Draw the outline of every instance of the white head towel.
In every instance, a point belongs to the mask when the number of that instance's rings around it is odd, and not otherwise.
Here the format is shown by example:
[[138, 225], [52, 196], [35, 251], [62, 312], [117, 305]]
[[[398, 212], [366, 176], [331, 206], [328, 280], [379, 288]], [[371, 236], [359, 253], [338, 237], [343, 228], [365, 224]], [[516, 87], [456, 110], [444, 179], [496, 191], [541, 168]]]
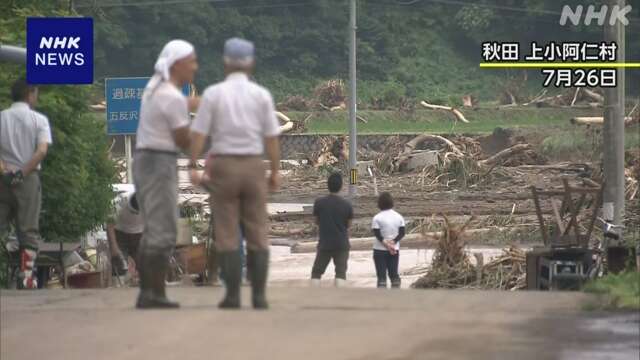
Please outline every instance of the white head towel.
[[195, 52], [193, 45], [186, 41], [182, 40], [172, 40], [166, 44], [159, 55], [154, 67], [154, 74], [146, 86], [143, 96], [144, 97], [150, 96], [161, 83], [170, 79], [170, 67], [176, 62], [189, 56]]

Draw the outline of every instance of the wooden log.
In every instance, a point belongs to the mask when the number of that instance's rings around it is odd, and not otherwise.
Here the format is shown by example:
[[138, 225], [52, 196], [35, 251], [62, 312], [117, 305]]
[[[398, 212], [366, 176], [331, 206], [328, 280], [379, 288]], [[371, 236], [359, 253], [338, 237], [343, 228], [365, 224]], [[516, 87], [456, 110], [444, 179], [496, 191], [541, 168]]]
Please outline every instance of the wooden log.
[[547, 89], [543, 89], [541, 92], [528, 102], [523, 104], [523, 106], [527, 106], [531, 104], [537, 103], [541, 101], [541, 99], [543, 99], [547, 92]]
[[586, 88], [583, 88], [583, 93], [589, 98], [599, 103], [604, 103], [605, 100], [603, 96], [597, 93], [596, 92]]
[[581, 88], [579, 87], [577, 87], [573, 98], [570, 106], [574, 106], [578, 98], [579, 93]]
[[285, 133], [290, 131], [294, 129], [294, 124], [289, 117], [284, 114], [284, 113], [277, 111], [275, 113], [277, 118], [283, 122], [284, 122], [284, 124], [280, 126], [280, 131], [281, 133]]
[[275, 112], [277, 118], [283, 122], [285, 123], [290, 122], [291, 122], [291, 119], [283, 113], [278, 111]]
[[489, 166], [501, 163], [510, 157], [518, 153], [520, 153], [531, 148], [530, 144], [516, 144], [516, 145], [501, 151], [487, 159], [479, 161], [478, 164], [482, 166]]
[[469, 123], [469, 122], [465, 117], [461, 111], [452, 107], [439, 105], [430, 104], [424, 101], [419, 102], [423, 107], [434, 110], [442, 110], [452, 112], [457, 119], [465, 123]]
[[357, 115], [356, 118], [358, 120], [366, 124], [369, 122], [363, 117], [361, 115]]
[[405, 144], [405, 148], [402, 155], [408, 155], [421, 143], [427, 140], [435, 140], [440, 142], [446, 144], [450, 151], [460, 156], [464, 155], [462, 151], [451, 141], [441, 136], [429, 134], [421, 134], [411, 140]]
[[473, 106], [473, 97], [470, 95], [464, 95], [462, 98], [463, 103], [463, 107], [467, 107], [472, 108]]
[[[604, 123], [604, 117], [575, 117], [570, 119], [570, 122], [575, 125], [603, 125]], [[625, 125], [629, 125], [633, 122], [633, 118], [629, 116], [624, 118]]]
[[294, 123], [290, 121], [290, 122], [285, 123], [285, 124], [280, 126], [280, 131], [281, 133], [285, 133], [290, 131], [293, 130], [294, 127]]

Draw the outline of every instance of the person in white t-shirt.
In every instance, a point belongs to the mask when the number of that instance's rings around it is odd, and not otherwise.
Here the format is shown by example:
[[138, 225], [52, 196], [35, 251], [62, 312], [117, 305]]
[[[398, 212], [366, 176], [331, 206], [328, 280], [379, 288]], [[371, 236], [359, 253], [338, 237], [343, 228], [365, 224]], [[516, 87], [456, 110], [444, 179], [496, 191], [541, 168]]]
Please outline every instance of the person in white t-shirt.
[[112, 266], [116, 276], [124, 276], [128, 275], [128, 268], [127, 264], [130, 256], [135, 261], [137, 258], [139, 245], [144, 229], [144, 224], [135, 192], [131, 192], [120, 196], [115, 205], [115, 213], [113, 217], [107, 224], [107, 235], [111, 249], [112, 259]]
[[387, 288], [387, 274], [391, 282], [392, 288], [399, 288], [401, 284], [401, 280], [398, 272], [399, 260], [400, 240], [405, 236], [405, 222], [403, 217], [397, 211], [393, 210], [394, 204], [391, 194], [387, 192], [384, 192], [379, 195], [378, 202], [378, 206], [381, 211], [372, 219], [372, 228], [376, 239], [373, 245], [373, 256], [377, 277], [377, 288]]
[[178, 214], [177, 210], [178, 188], [177, 162], [179, 149], [187, 150], [189, 146], [189, 101], [180, 90], [184, 85], [192, 83], [198, 66], [194, 46], [183, 40], [172, 40], [165, 45], [154, 66], [154, 74], [146, 86], [142, 97], [133, 166], [133, 178], [138, 201], [144, 224], [144, 229], [136, 262], [139, 278], [140, 291], [136, 304], [138, 309], [161, 308], [178, 308], [179, 304], [168, 299], [166, 295], [165, 278], [168, 271], [169, 260], [176, 244]]

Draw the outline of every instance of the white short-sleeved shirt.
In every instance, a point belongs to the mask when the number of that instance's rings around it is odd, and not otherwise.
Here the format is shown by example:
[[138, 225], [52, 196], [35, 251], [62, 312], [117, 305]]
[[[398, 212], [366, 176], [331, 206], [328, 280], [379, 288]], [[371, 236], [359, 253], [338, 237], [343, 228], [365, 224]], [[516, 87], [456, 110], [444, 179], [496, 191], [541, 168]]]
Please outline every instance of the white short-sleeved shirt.
[[189, 125], [189, 117], [187, 100], [180, 90], [170, 82], [166, 81], [159, 85], [150, 97], [143, 97], [141, 106], [139, 123], [137, 131], [136, 144], [136, 149], [143, 149], [176, 152], [179, 150], [175, 143], [173, 135], [173, 131], [179, 128], [185, 127]]
[[210, 153], [216, 155], [262, 155], [264, 151], [264, 137], [271, 137], [279, 135], [280, 131], [278, 121], [275, 114], [275, 106], [272, 96], [268, 90], [249, 80], [248, 76], [243, 73], [238, 72], [230, 74], [223, 82], [208, 87], [203, 94], [196, 117], [191, 127], [192, 131], [205, 135], [211, 136], [211, 146]]
[[[399, 228], [405, 226], [405, 220], [399, 213], [392, 209], [384, 210], [375, 215], [372, 221], [372, 229], [379, 229], [384, 240], [392, 240], [396, 238], [399, 232]], [[386, 251], [387, 249], [379, 240], [375, 239], [374, 241], [373, 248], [377, 250], [382, 250]], [[400, 244], [396, 243], [395, 247], [398, 251], [400, 248]]]
[[10, 108], [0, 112], [0, 158], [10, 171], [18, 170], [26, 165], [33, 156], [37, 148], [38, 144], [45, 143], [52, 144], [52, 137], [49, 122], [46, 116], [38, 112], [31, 109], [27, 103], [23, 102], [17, 102], [12, 104]]
[[128, 234], [141, 234], [144, 230], [144, 224], [141, 213], [132, 208], [130, 204], [130, 200], [133, 193], [128, 193], [117, 198], [116, 207], [116, 212], [114, 222], [115, 229]]

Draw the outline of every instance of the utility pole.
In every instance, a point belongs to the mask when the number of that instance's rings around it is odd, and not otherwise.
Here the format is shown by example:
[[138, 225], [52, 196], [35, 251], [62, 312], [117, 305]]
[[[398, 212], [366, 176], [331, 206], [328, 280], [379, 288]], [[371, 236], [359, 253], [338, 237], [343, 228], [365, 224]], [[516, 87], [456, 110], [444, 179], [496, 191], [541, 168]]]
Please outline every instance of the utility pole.
[[353, 201], [357, 191], [357, 132], [356, 125], [357, 101], [356, 56], [357, 41], [356, 6], [356, 0], [350, 0], [350, 41], [349, 64], [350, 86], [349, 111], [349, 181], [349, 195]]
[[[624, 171], [624, 151], [625, 129], [624, 123], [625, 111], [625, 68], [617, 68], [617, 88], [605, 88], [603, 139], [603, 160], [604, 182], [603, 207], [603, 218], [617, 225], [622, 225], [623, 221], [625, 200], [624, 195], [625, 186]], [[612, 26], [608, 20], [605, 29], [605, 42], [616, 42], [618, 47], [617, 56], [617, 62], [624, 63], [626, 59], [625, 40], [625, 25], [618, 21]], [[608, 0], [609, 10], [618, 5], [620, 9], [625, 7], [626, 0]]]

